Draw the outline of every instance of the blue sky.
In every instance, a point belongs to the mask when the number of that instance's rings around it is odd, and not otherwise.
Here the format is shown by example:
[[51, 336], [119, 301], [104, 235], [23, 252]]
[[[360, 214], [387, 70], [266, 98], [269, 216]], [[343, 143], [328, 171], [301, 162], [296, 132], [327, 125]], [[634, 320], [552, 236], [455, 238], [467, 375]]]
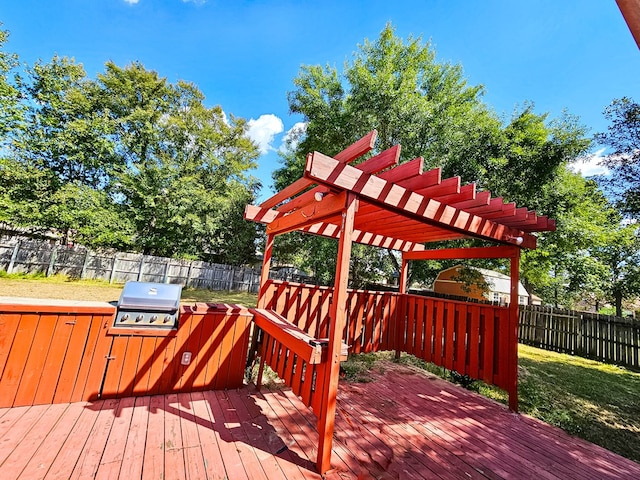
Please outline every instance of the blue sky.
[[[150, 0], [4, 0], [0, 6], [0, 21], [11, 34], [6, 49], [19, 55], [22, 61], [31, 64], [38, 59], [48, 61], [55, 55], [74, 57], [93, 78], [109, 59], [122, 67], [136, 60], [173, 82], [182, 79], [194, 82], [204, 92], [208, 106], [221, 105], [226, 112], [252, 121], [252, 137], [262, 143], [263, 151], [256, 174], [263, 182], [262, 198], [270, 195], [270, 172], [279, 166], [277, 151], [286, 132], [302, 119], [289, 115], [286, 97], [302, 64], [329, 64], [339, 69], [365, 39], [375, 40], [387, 22], [392, 22], [399, 37], [419, 36], [432, 42], [439, 60], [461, 64], [471, 85], [483, 84], [486, 91], [484, 101], [507, 118], [517, 105], [533, 101], [538, 113], [547, 112], [555, 118], [565, 109], [577, 116], [594, 133], [608, 127], [601, 111], [614, 99], [625, 95], [640, 101], [640, 53], [614, 0], [456, 0], [386, 1]], [[585, 163], [585, 173], [593, 173]]]

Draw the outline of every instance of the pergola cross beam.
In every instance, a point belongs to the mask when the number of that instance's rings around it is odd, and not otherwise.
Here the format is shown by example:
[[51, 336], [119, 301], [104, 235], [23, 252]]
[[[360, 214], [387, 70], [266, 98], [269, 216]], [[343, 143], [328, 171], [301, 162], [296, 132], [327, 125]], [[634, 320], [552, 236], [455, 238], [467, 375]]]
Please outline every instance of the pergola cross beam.
[[368, 174], [346, 164], [342, 164], [318, 151], [308, 156], [305, 168], [305, 176], [327, 186], [350, 191], [364, 198], [367, 202], [378, 206], [381, 211], [386, 210], [409, 219], [457, 233], [462, 237], [469, 236], [497, 242], [513, 243], [510, 239], [519, 239], [519, 245], [528, 248], [535, 248], [536, 238], [527, 232], [496, 222], [491, 219], [472, 214], [406, 188], [373, 175]]

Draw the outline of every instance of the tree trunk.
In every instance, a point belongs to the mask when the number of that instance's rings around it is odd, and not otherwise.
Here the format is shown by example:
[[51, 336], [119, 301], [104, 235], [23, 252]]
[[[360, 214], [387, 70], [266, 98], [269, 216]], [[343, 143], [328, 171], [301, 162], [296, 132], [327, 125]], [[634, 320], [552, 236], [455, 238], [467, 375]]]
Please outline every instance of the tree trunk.
[[622, 296], [621, 292], [616, 292], [615, 295], [615, 315], [619, 317], [622, 317]]

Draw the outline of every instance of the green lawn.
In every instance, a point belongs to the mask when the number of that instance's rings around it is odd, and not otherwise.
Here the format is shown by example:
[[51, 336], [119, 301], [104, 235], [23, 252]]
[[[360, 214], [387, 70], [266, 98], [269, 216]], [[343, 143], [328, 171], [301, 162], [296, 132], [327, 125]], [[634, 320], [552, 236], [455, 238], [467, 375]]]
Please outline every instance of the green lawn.
[[[55, 275], [47, 278], [42, 275], [26, 275], [16, 274], [8, 275], [0, 270], [0, 296], [44, 298], [71, 300], [117, 301], [123, 288], [123, 284], [110, 284], [106, 281], [86, 280], [74, 280], [62, 275]], [[244, 292], [235, 292], [213, 291], [203, 289], [183, 288], [182, 292], [181, 301], [186, 304], [197, 302], [241, 304], [247, 307], [255, 307], [258, 295]]]
[[570, 433], [602, 446], [640, 463], [640, 374], [619, 367], [581, 358], [520, 345], [519, 350], [520, 377], [519, 394], [521, 411], [551, 424], [559, 426]]
[[256, 307], [257, 295], [255, 294], [244, 292], [234, 292], [214, 291], [198, 289], [187, 288], [182, 291], [181, 301], [184, 303], [197, 302], [239, 304], [248, 307]]

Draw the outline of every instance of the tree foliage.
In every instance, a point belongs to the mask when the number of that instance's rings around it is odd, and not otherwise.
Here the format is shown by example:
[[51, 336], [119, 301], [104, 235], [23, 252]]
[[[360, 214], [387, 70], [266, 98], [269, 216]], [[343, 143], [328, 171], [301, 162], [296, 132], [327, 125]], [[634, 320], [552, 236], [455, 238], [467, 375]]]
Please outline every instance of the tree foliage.
[[607, 156], [603, 163], [612, 170], [607, 177], [601, 179], [604, 185], [608, 187], [608, 191], [617, 199], [623, 212], [637, 218], [640, 217], [640, 104], [627, 97], [616, 99], [604, 110], [605, 118], [611, 122], [606, 132], [596, 134], [595, 139], [600, 143], [612, 149], [612, 153]]
[[[220, 107], [208, 108], [204, 106], [202, 93], [192, 84], [181, 82], [172, 85], [137, 62], [122, 69], [109, 61], [105, 73], [98, 76], [101, 100], [113, 129], [113, 140], [117, 147], [116, 151], [127, 167], [115, 172], [111, 193], [120, 199], [122, 209], [135, 227], [134, 245], [145, 253], [164, 255], [204, 255], [224, 259], [219, 250], [221, 246], [215, 234], [225, 227], [220, 222], [229, 222], [229, 211], [241, 218], [243, 212], [231, 206], [238, 201], [247, 202], [257, 186], [253, 179], [246, 178], [245, 172], [254, 166], [258, 151], [245, 135], [246, 123], [242, 119], [227, 121]], [[233, 255], [233, 262], [250, 260]]]
[[[576, 119], [567, 114], [558, 119], [549, 120], [546, 114], [535, 113], [532, 103], [516, 109], [506, 122], [482, 101], [483, 87], [469, 85], [460, 65], [437, 61], [433, 47], [419, 38], [399, 39], [390, 24], [375, 41], [364, 41], [342, 71], [330, 66], [303, 66], [294, 81], [295, 89], [288, 94], [290, 111], [303, 116], [307, 126], [305, 135], [298, 141], [296, 151], [283, 154], [283, 167], [274, 173], [275, 187], [282, 188], [301, 176], [306, 152], [316, 150], [333, 155], [374, 128], [379, 132], [374, 154], [398, 143], [402, 144], [401, 163], [420, 156], [424, 157], [426, 168], [441, 167], [443, 177], [460, 176], [463, 182], [475, 182], [482, 189], [489, 189], [493, 194], [551, 215], [559, 211], [558, 185], [569, 163], [588, 149], [590, 142]], [[441, 268], [452, 266], [448, 261], [413, 264], [410, 279], [430, 283]], [[371, 259], [387, 259], [368, 272], [388, 272], [394, 268], [393, 258], [370, 250]], [[287, 251], [308, 248], [304, 240], [287, 245], [282, 241]]]
[[592, 306], [605, 299], [600, 280], [603, 278], [603, 266], [589, 253], [593, 247], [607, 242], [607, 233], [615, 224], [616, 212], [594, 182], [586, 180], [578, 174], [564, 168], [545, 189], [548, 201], [554, 203], [553, 214], [557, 223], [557, 231], [539, 234], [539, 249], [524, 252], [522, 260], [523, 278], [527, 287], [552, 305], [570, 307], [581, 301]]
[[20, 100], [20, 77], [16, 70], [19, 65], [18, 57], [15, 53], [7, 52], [4, 47], [9, 37], [9, 32], [0, 29], [0, 146], [5, 146], [13, 131], [20, 126], [23, 110]]
[[[65, 241], [73, 240], [94, 248], [103, 247], [129, 249], [149, 254], [207, 259], [236, 264], [250, 263], [255, 260], [256, 226], [242, 220], [244, 205], [252, 200], [261, 185], [246, 172], [254, 166], [259, 151], [246, 135], [246, 121], [232, 116], [227, 117], [219, 106], [206, 107], [204, 96], [195, 85], [182, 81], [171, 83], [137, 61], [123, 68], [109, 61], [96, 79], [88, 78], [82, 66], [71, 59], [56, 56], [49, 62], [40, 61], [25, 69], [24, 77], [9, 78], [10, 69], [17, 67], [17, 58], [2, 51], [0, 57], [0, 98], [2, 102], [1, 125], [6, 155], [0, 161], [0, 182], [4, 188], [0, 194], [0, 221], [29, 228], [54, 229], [65, 234]], [[6, 40], [6, 32], [1, 32], [0, 45]]]

